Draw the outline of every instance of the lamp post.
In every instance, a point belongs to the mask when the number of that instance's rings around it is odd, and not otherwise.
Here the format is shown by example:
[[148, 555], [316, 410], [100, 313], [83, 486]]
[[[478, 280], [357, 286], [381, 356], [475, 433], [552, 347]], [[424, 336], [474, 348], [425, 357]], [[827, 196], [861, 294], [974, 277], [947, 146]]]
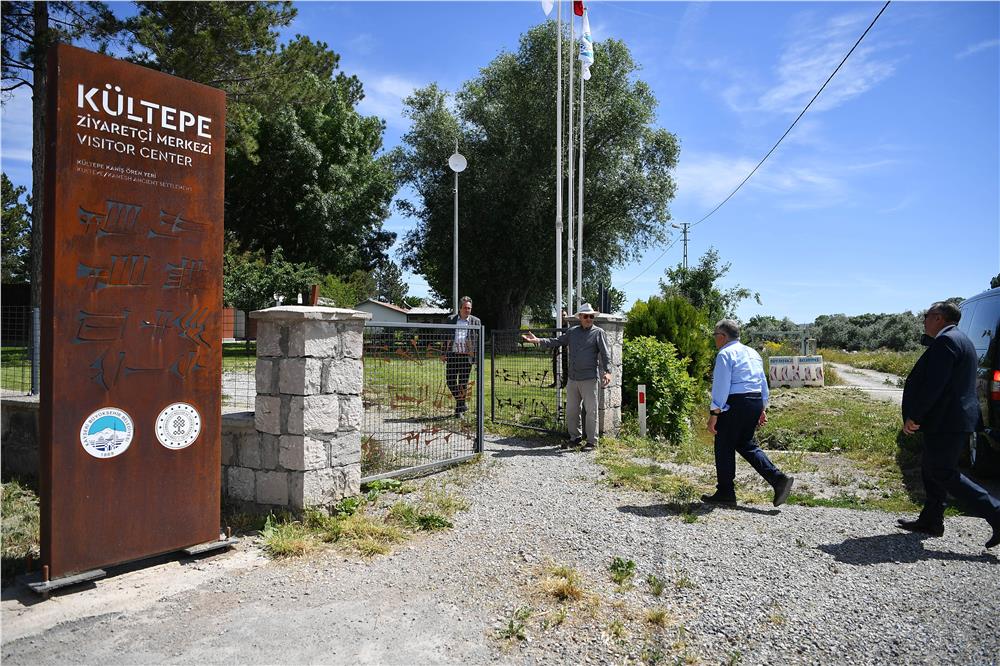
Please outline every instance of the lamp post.
[[458, 143], [456, 139], [455, 153], [449, 157], [448, 162], [449, 167], [455, 173], [454, 196], [454, 221], [453, 244], [453, 290], [454, 312], [459, 313], [458, 270], [458, 257], [459, 253], [458, 234], [458, 185], [459, 181], [458, 174], [466, 169], [467, 165], [467, 159], [458, 152]]

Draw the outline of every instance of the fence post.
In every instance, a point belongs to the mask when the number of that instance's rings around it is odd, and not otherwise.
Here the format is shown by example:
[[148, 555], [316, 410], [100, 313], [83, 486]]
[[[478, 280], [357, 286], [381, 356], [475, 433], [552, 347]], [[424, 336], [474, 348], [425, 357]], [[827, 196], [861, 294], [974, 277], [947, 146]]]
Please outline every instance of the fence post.
[[641, 437], [645, 437], [647, 432], [646, 425], [646, 384], [639, 384], [637, 388], [639, 431]]
[[31, 376], [31, 395], [39, 395], [40, 369], [40, 309], [36, 307], [32, 309]]
[[264, 447], [276, 454], [277, 469], [256, 472], [256, 503], [261, 504], [286, 504], [296, 509], [312, 506], [327, 506], [346, 496], [360, 493], [363, 359], [363, 327], [370, 314], [352, 310], [294, 305], [275, 307], [250, 314], [258, 323], [255, 426]]

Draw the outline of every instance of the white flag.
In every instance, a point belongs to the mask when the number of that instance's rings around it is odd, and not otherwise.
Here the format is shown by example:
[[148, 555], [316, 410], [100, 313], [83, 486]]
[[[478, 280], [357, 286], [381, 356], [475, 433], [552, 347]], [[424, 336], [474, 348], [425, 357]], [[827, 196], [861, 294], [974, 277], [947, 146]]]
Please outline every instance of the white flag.
[[582, 63], [583, 77], [584, 80], [589, 80], [591, 76], [590, 67], [594, 62], [594, 56], [593, 41], [589, 21], [589, 8], [584, 12], [582, 34], [580, 42], [580, 51], [579, 58]]
[[553, 8], [553, 0], [541, 0], [542, 8], [546, 16], [550, 14]]

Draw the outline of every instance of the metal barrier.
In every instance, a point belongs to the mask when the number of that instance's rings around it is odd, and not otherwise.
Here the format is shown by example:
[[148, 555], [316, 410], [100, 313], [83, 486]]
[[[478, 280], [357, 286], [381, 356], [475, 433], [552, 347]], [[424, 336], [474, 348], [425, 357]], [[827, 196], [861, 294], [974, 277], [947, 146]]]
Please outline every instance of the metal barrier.
[[32, 391], [32, 363], [36, 346], [33, 342], [34, 338], [32, 325], [33, 321], [31, 306], [1, 306], [0, 311], [0, 393], [10, 396], [17, 395], [30, 395]]
[[[410, 473], [464, 461], [483, 450], [483, 336], [481, 326], [467, 327], [458, 325], [368, 322], [363, 333], [364, 351], [362, 461], [362, 482]], [[464, 353], [458, 348], [464, 343]]]
[[[222, 406], [224, 412], [255, 410], [256, 386], [255, 374], [256, 362], [256, 339], [248, 339], [247, 335], [246, 318], [243, 313], [226, 307], [223, 311], [222, 380]], [[255, 327], [250, 332], [250, 338], [255, 338]]]
[[[563, 391], [566, 375], [564, 348], [548, 349], [521, 342], [522, 330], [500, 330], [492, 332], [490, 349], [491, 371], [491, 418], [493, 422], [549, 432], [562, 433], [565, 429], [565, 417], [563, 413]], [[566, 329], [531, 329], [540, 338], [555, 337]]]

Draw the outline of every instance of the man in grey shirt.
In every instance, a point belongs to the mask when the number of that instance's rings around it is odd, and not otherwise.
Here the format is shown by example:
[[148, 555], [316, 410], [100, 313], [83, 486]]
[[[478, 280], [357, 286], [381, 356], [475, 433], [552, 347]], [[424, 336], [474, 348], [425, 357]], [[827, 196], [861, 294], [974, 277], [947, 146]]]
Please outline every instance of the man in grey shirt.
[[539, 339], [530, 331], [521, 338], [526, 342], [552, 348], [567, 346], [569, 354], [569, 379], [566, 386], [567, 391], [566, 406], [568, 431], [571, 445], [577, 445], [582, 441], [581, 424], [581, 403], [586, 411], [586, 431], [587, 441], [583, 448], [588, 451], [596, 446], [597, 434], [598, 382], [605, 388], [610, 384], [612, 377], [610, 370], [610, 352], [605, 331], [594, 325], [595, 311], [589, 303], [583, 303], [577, 315], [581, 324], [572, 327], [556, 338]]

